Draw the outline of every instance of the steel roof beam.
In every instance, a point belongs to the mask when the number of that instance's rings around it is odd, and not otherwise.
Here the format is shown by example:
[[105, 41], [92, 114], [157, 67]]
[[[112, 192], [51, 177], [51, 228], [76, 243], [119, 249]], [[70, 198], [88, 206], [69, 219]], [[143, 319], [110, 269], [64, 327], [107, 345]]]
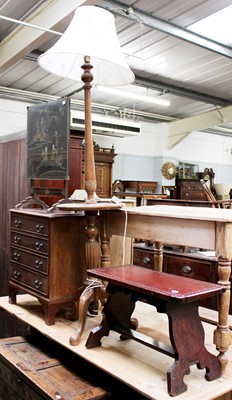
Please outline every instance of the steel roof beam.
[[203, 93], [188, 89], [180, 87], [181, 86], [174, 85], [151, 79], [144, 78], [139, 76], [140, 75], [135, 74], [135, 83], [142, 86], [148, 87], [153, 89], [170, 93], [180, 96], [193, 99], [193, 100], [200, 101], [205, 103], [212, 104], [219, 106], [226, 106], [232, 104], [232, 102], [226, 99], [221, 98], [214, 96], [208, 95]]
[[142, 12], [136, 8], [129, 7], [122, 3], [118, 1], [104, 0], [100, 6], [107, 9], [116, 15], [132, 20], [136, 22], [141, 22], [146, 26], [157, 30], [197, 46], [201, 47], [205, 49], [219, 54], [226, 57], [232, 58], [232, 51], [231, 47], [215, 41], [193, 32], [187, 29], [159, 18], [146, 13]]

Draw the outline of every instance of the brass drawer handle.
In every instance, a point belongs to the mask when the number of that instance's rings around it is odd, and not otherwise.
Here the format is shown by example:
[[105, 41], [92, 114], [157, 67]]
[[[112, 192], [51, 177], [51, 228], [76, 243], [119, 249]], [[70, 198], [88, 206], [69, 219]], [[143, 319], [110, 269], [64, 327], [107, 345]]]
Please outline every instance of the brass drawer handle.
[[21, 241], [21, 240], [20, 236], [15, 236], [14, 235], [13, 240], [15, 244], [19, 244]]
[[38, 270], [39, 269], [43, 266], [43, 262], [39, 260], [35, 260], [35, 266]]
[[44, 225], [40, 224], [37, 224], [36, 227], [36, 231], [37, 233], [41, 233], [44, 229]]
[[17, 219], [15, 220], [14, 221], [14, 225], [16, 228], [20, 228], [21, 226], [21, 222], [22, 224], [21, 220]]
[[143, 260], [144, 265], [145, 264], [149, 264], [150, 263], [150, 259], [148, 257], [144, 257]]
[[35, 288], [39, 290], [40, 288], [41, 290], [42, 285], [42, 281], [36, 280], [35, 280], [34, 284], [35, 282]]
[[14, 277], [16, 280], [20, 279], [21, 274], [19, 273], [21, 272], [15, 271], [13, 273]]
[[14, 252], [13, 255], [14, 260], [17, 261], [19, 260], [21, 255], [19, 254], [21, 253]]
[[43, 247], [43, 243], [39, 242], [36, 242], [35, 244], [35, 248], [37, 251], [41, 251]]
[[189, 266], [187, 265], [182, 268], [183, 273], [188, 274], [190, 274], [192, 272], [192, 268]]

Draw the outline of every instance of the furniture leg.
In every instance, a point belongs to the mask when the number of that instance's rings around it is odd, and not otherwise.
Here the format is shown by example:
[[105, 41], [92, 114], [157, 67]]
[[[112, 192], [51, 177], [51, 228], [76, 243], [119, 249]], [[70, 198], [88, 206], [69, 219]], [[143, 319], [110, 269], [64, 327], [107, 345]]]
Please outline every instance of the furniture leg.
[[108, 297], [103, 311], [103, 318], [101, 324], [97, 327], [91, 331], [86, 343], [86, 348], [89, 349], [95, 347], [101, 346], [101, 337], [109, 335], [110, 330], [116, 330], [121, 327], [125, 330], [136, 329], [137, 326], [136, 323], [131, 320], [131, 316], [134, 310], [135, 306], [135, 301], [131, 293], [127, 293], [122, 289], [116, 287], [112, 287], [109, 283], [107, 287], [107, 291], [110, 295], [112, 289], [113, 295]]
[[39, 300], [42, 305], [44, 311], [45, 317], [45, 324], [48, 325], [53, 325], [55, 322], [55, 317], [57, 313], [61, 308], [63, 305], [64, 304], [53, 303], [55, 304], [45, 302], [40, 299]]
[[70, 337], [69, 342], [70, 340], [70, 344], [74, 346], [78, 344], [81, 338], [85, 325], [86, 321], [86, 317], [88, 309], [90, 303], [93, 299], [94, 293], [93, 289], [87, 291], [87, 290], [83, 292], [80, 298], [79, 305], [79, 314], [78, 325], [76, 330], [74, 334]]
[[[102, 230], [101, 234], [100, 232], [101, 240], [101, 268], [110, 267], [110, 239], [107, 234], [106, 229], [105, 223], [103, 223]], [[104, 216], [103, 221], [105, 221], [106, 216], [106, 212], [104, 211], [103, 210]]]
[[224, 373], [228, 360], [227, 352], [229, 347], [231, 344], [231, 334], [228, 323], [228, 318], [230, 306], [230, 298], [231, 294], [230, 287], [231, 263], [231, 260], [229, 259], [219, 257], [218, 262], [218, 271], [219, 279], [218, 283], [226, 287], [226, 291], [219, 295], [219, 306], [218, 311], [219, 318], [218, 325], [214, 333], [214, 343], [216, 347], [219, 352], [218, 356], [221, 367], [222, 374]]
[[162, 272], [163, 268], [163, 247], [162, 242], [156, 241], [155, 240], [154, 255], [154, 260], [155, 270], [161, 272]]
[[[100, 259], [101, 251], [99, 243], [96, 239], [98, 234], [98, 229], [96, 223], [97, 215], [97, 211], [86, 212], [87, 220], [86, 233], [87, 237], [86, 248], [86, 264], [87, 268], [98, 268], [100, 263]], [[76, 332], [71, 336], [69, 340], [71, 345], [77, 345], [80, 340], [85, 326], [86, 320], [87, 311], [91, 301], [96, 300], [94, 294], [95, 288], [103, 286], [98, 280], [95, 285], [95, 280], [89, 281], [87, 279], [86, 284], [88, 290], [84, 289], [80, 297], [78, 308], [78, 320]]]
[[17, 300], [17, 295], [18, 289], [17, 289], [13, 287], [9, 284], [9, 303], [12, 304], [16, 304]]
[[169, 369], [167, 373], [168, 391], [171, 396], [176, 396], [186, 391], [187, 387], [183, 380], [184, 375], [189, 374], [191, 365], [196, 364], [198, 369], [206, 369], [205, 378], [209, 381], [219, 378], [221, 375], [221, 371], [220, 364], [217, 357], [207, 351], [204, 344], [204, 330], [198, 314], [198, 302], [196, 302], [181, 304], [168, 302], [166, 305], [166, 311], [169, 321], [169, 332], [170, 338], [175, 354], [175, 360], [173, 365]]

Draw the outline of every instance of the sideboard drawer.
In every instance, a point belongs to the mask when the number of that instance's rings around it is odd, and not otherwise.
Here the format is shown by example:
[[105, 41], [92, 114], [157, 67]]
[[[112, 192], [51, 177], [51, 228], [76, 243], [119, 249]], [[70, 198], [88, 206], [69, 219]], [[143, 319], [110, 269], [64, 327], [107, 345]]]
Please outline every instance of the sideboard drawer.
[[152, 251], [148, 251], [138, 250], [135, 248], [134, 247], [133, 256], [133, 262], [134, 264], [139, 266], [144, 267], [151, 269], [154, 269], [154, 252]]
[[198, 259], [196, 260], [190, 258], [184, 257], [180, 257], [172, 255], [168, 255], [166, 254], [164, 258], [164, 271], [172, 274], [191, 278], [211, 282], [211, 262], [207, 261], [203, 261]]

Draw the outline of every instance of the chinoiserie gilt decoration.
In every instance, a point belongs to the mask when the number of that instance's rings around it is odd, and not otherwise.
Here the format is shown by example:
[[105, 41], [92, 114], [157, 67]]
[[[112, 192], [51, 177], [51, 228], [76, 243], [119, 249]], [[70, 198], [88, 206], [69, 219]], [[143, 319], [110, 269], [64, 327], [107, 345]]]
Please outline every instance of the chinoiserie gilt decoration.
[[177, 174], [178, 171], [176, 165], [174, 163], [170, 162], [166, 162], [162, 165], [161, 170], [161, 172], [164, 177], [168, 180], [171, 180], [175, 178]]

